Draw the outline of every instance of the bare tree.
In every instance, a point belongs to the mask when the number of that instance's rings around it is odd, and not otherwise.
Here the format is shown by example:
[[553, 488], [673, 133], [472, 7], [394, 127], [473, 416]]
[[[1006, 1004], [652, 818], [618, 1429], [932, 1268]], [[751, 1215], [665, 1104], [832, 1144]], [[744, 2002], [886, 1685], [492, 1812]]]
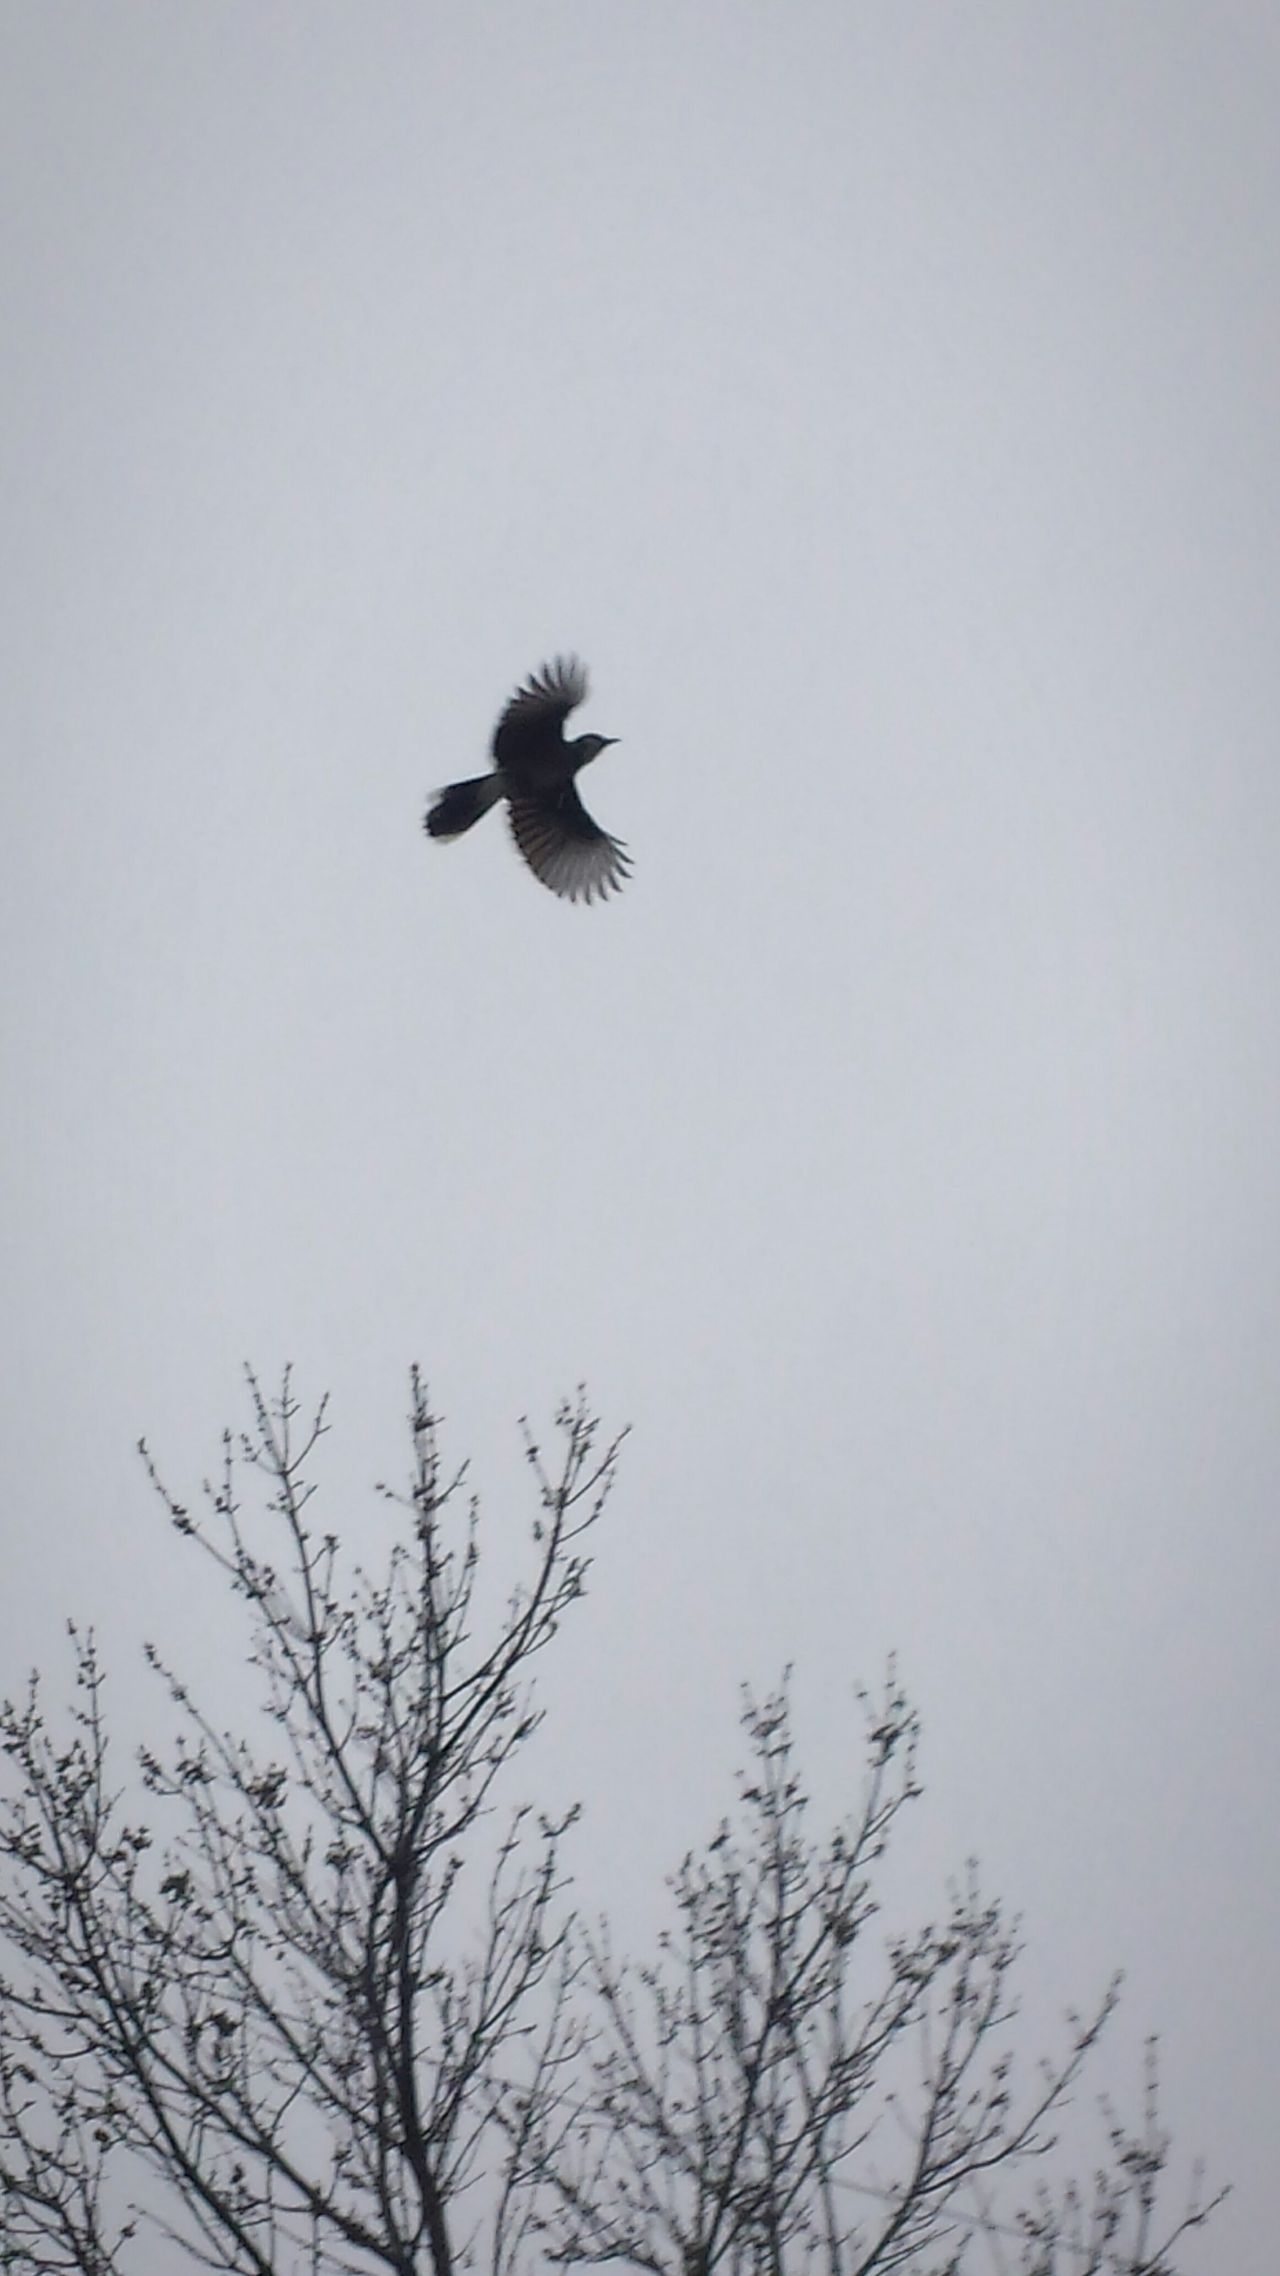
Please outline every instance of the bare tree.
[[820, 1833], [795, 1761], [787, 1690], [743, 1708], [748, 1755], [735, 1811], [674, 1878], [674, 1921], [650, 1967], [628, 1968], [570, 1915], [560, 1853], [573, 1810], [548, 1817], [498, 1794], [539, 1721], [530, 1677], [588, 1573], [585, 1541], [614, 1479], [617, 1457], [582, 1400], [561, 1410], [555, 1463], [525, 1434], [536, 1497], [528, 1571], [505, 1598], [482, 1584], [478, 1511], [441, 1464], [436, 1422], [414, 1377], [411, 1468], [397, 1541], [379, 1578], [345, 1565], [337, 1536], [314, 1529], [312, 1466], [326, 1411], [305, 1422], [289, 1385], [269, 1402], [251, 1377], [252, 1429], [225, 1441], [222, 1472], [194, 1514], [152, 1475], [173, 1524], [246, 1605], [261, 1696], [256, 1738], [236, 1734], [150, 1649], [173, 1735], [142, 1748], [131, 1801], [115, 1783], [94, 1639], [74, 1632], [77, 1689], [65, 1730], [47, 1722], [38, 1683], [0, 1712], [9, 1788], [0, 1816], [0, 2267], [33, 2276], [141, 2276], [160, 2231], [166, 2265], [262, 2276], [447, 2276], [615, 2261], [662, 2276], [954, 2275], [979, 2265], [1006, 2276], [1176, 2276], [1174, 2248], [1213, 2208], [1196, 2200], [1162, 2228], [1157, 2204], [1168, 2155], [1151, 2078], [1137, 2131], [1110, 2115], [1090, 2189], [1050, 2181], [1055, 2130], [1113, 2008], [1116, 1988], [1069, 2026], [1061, 2054], [1021, 2083], [1011, 2056], [1018, 1932], [969, 1874], [935, 1922], [901, 1934], [881, 1918], [887, 1845], [917, 1787], [917, 1718], [894, 1677], [866, 1712], [864, 1789], [854, 1813]]
[[565, 2266], [608, 2261], [663, 2275], [870, 2276], [905, 2269], [943, 2276], [982, 2263], [1038, 2276], [1173, 2276], [1173, 2247], [1214, 2208], [1196, 2196], [1161, 2233], [1156, 2198], [1169, 2147], [1158, 2125], [1153, 2053], [1143, 2131], [1136, 2139], [1111, 2117], [1105, 2158], [1090, 2192], [1041, 2186], [1021, 2205], [1017, 2172], [1055, 2147], [1054, 2125], [1115, 2007], [1118, 1979], [1087, 2018], [1070, 2017], [1065, 2048], [1019, 2090], [1009, 2039], [1019, 1935], [998, 1904], [983, 1898], [974, 1868], [951, 1893], [945, 1915], [908, 1935], [876, 1934], [878, 1877], [898, 1816], [916, 1796], [917, 1717], [892, 1674], [878, 1701], [865, 1696], [866, 1772], [860, 1808], [822, 1836], [810, 1831], [811, 1804], [795, 1762], [788, 1690], [743, 1704], [748, 1753], [736, 1820], [723, 1822], [704, 1852], [687, 1856], [672, 1885], [675, 1917], [653, 1966], [621, 1967], [604, 1931], [589, 1943], [588, 1986], [597, 2018], [590, 2083], [571, 2115], [541, 2099], [526, 2159], [548, 2196], [548, 2255]]
[[[141, 1752], [141, 1807], [127, 1812], [111, 1778], [101, 1671], [92, 1638], [76, 1635], [77, 1698], [65, 1737], [49, 1730], [36, 1683], [0, 1716], [0, 1741], [18, 1775], [0, 1826], [0, 1928], [9, 1950], [0, 2017], [0, 2265], [99, 2276], [125, 2270], [137, 2221], [124, 2196], [130, 2166], [150, 2168], [149, 2216], [190, 2263], [233, 2271], [376, 2270], [447, 2276], [469, 2252], [458, 2240], [466, 2190], [483, 2173], [490, 2190], [489, 2262], [501, 2271], [518, 2245], [520, 2223], [492, 2122], [499, 2077], [537, 2028], [539, 2079], [555, 2077], [568, 1953], [560, 1900], [559, 1846], [571, 1816], [536, 1818], [522, 1807], [490, 1838], [491, 1791], [540, 1720], [527, 1691], [530, 1666], [584, 1586], [584, 1541], [613, 1480], [617, 1443], [602, 1448], [584, 1403], [562, 1410], [555, 1475], [527, 1437], [537, 1488], [532, 1568], [483, 1644], [473, 1638], [480, 1556], [475, 1507], [458, 1509], [461, 1477], [443, 1480], [434, 1418], [414, 1377], [412, 1481], [402, 1499], [411, 1523], [381, 1579], [341, 1575], [338, 1540], [310, 1526], [310, 1459], [325, 1428], [324, 1407], [305, 1427], [289, 1386], [270, 1404], [252, 1377], [253, 1431], [225, 1441], [222, 1477], [196, 1516], [159, 1486], [174, 1522], [248, 1601], [271, 1752], [221, 1728], [153, 1648], [147, 1654], [178, 1715], [173, 1744]], [[245, 1475], [262, 1486], [279, 1545], [268, 1560], [241, 1500]]]

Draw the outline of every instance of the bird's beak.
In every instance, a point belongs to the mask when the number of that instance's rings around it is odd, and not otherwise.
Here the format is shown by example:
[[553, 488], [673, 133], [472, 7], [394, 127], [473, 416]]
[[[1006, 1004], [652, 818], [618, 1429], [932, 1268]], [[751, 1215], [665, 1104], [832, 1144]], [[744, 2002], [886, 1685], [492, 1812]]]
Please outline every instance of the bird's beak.
[[616, 744], [622, 739], [618, 738], [605, 737], [601, 738], [601, 747], [608, 747]]

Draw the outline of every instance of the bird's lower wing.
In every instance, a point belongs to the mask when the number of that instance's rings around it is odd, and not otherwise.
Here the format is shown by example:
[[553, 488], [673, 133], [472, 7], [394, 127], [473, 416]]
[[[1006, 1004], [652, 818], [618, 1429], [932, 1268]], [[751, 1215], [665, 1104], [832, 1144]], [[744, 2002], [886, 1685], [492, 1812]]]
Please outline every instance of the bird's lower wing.
[[588, 814], [573, 790], [555, 804], [513, 794], [509, 800], [510, 825], [519, 851], [538, 879], [561, 897], [574, 902], [602, 899], [621, 888], [632, 866], [624, 845], [603, 831]]

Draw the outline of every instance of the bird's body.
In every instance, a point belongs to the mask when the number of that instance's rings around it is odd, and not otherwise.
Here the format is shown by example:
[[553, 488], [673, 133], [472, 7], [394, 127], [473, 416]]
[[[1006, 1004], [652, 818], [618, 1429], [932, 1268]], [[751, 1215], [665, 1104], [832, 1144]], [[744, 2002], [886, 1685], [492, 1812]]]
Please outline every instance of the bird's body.
[[463, 834], [497, 801], [506, 798], [512, 832], [519, 851], [536, 876], [555, 893], [572, 901], [603, 898], [623, 885], [630, 866], [624, 846], [592, 821], [577, 792], [575, 776], [616, 738], [589, 734], [567, 741], [562, 730], [569, 713], [588, 694], [586, 669], [573, 657], [556, 659], [518, 689], [501, 714], [491, 743], [493, 767], [489, 774], [452, 784], [439, 794], [426, 815], [427, 832], [442, 841]]

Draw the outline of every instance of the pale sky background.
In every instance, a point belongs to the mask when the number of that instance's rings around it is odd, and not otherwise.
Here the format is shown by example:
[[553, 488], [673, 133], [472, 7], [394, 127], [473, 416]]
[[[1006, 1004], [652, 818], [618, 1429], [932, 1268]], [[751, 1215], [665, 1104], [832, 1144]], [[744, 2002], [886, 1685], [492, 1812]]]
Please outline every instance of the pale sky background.
[[[647, 1934], [665, 1871], [724, 1806], [740, 1679], [766, 1685], [794, 1657], [805, 1762], [833, 1803], [854, 1771], [851, 1687], [895, 1649], [926, 1723], [914, 1912], [970, 1850], [1027, 1921], [1030, 1995], [1047, 2019], [1128, 1968], [1124, 2016], [1095, 2079], [1129, 2100], [1143, 2032], [1159, 2028], [1177, 2142], [1237, 2189], [1195, 2262], [1209, 2276], [1273, 2276], [1280, 2227], [1277, 1590], [1280, 1127], [1277, 701], [1280, 15], [1269, 5], [854, 0], [521, 0], [457, 6], [10, 0], [0, 16], [4, 256], [3, 760], [3, 1665], [7, 1687], [36, 1658], [62, 1683], [65, 1615], [97, 1619], [128, 1701], [145, 1632], [230, 1686], [191, 1564], [149, 1503], [132, 1447], [144, 1430], [183, 1490], [213, 1465], [245, 1358], [335, 1398], [326, 1517], [355, 1548], [386, 1537], [371, 1480], [400, 1469], [407, 1364], [418, 1357], [489, 1502], [494, 1553], [515, 1547], [529, 1507], [514, 1425], [584, 1377], [610, 1423], [636, 1426], [590, 1599], [548, 1671], [547, 1799], [586, 1798], [581, 1893]], [[562, 906], [520, 867], [499, 818], [443, 849], [419, 828], [428, 791], [482, 766], [495, 714], [519, 677], [565, 648], [593, 669], [582, 725], [624, 738], [587, 778], [590, 807], [632, 849], [634, 879], [608, 907]]]

